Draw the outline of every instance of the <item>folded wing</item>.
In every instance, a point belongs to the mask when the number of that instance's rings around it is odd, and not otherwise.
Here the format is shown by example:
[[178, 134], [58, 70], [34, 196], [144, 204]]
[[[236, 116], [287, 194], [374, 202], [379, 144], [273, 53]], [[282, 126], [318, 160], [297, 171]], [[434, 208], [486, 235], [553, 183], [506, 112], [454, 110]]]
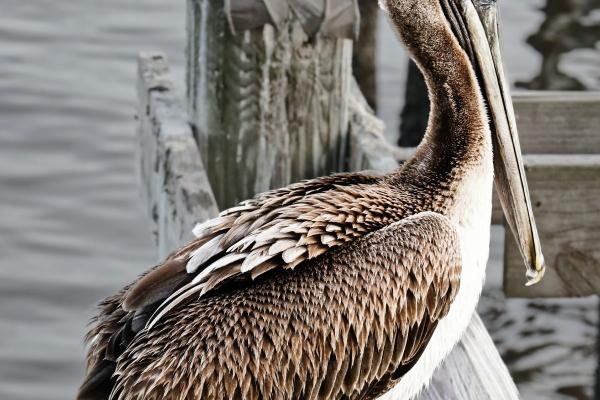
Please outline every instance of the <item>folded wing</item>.
[[114, 399], [159, 398], [168, 392], [171, 400], [190, 398], [314, 398], [333, 399], [350, 398], [375, 399], [396, 384], [418, 362], [442, 318], [446, 316], [458, 290], [461, 267], [456, 233], [449, 220], [439, 214], [421, 213], [392, 224], [307, 262], [293, 271], [279, 270], [272, 278], [215, 294], [205, 301], [196, 301], [172, 311], [160, 324], [137, 338], [116, 363]]
[[197, 239], [174, 254], [171, 258], [170, 263], [184, 261], [187, 274], [173, 273], [173, 267], [162, 267], [142, 280], [130, 290], [124, 305], [126, 309], [133, 310], [149, 304], [166, 293], [172, 292], [158, 308], [148, 324], [149, 329], [175, 307], [195, 296], [201, 296], [223, 285], [251, 281], [277, 268], [291, 270], [304, 261], [315, 258], [333, 248], [366, 235], [402, 218], [404, 211], [393, 204], [399, 204], [396, 191], [376, 177], [359, 174], [343, 174], [300, 183], [262, 195], [223, 212], [216, 218], [199, 225], [194, 229]]

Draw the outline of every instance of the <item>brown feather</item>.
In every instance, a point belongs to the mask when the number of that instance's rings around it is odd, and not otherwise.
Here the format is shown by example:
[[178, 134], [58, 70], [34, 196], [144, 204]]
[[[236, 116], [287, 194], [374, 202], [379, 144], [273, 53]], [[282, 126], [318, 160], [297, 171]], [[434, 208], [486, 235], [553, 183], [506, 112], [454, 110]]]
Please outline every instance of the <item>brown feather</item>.
[[127, 292], [123, 301], [122, 306], [125, 311], [130, 311], [143, 308], [148, 305], [167, 298], [175, 289], [179, 285], [187, 278], [186, 267], [187, 260], [179, 259], [174, 259], [166, 262], [143, 277], [131, 288]]
[[[310, 261], [294, 271], [279, 271], [269, 278], [234, 291], [228, 290], [173, 310], [151, 330], [137, 338], [123, 353], [117, 366], [116, 400], [128, 400], [146, 398], [181, 400], [192, 397], [194, 393], [206, 393], [206, 398], [265, 398], [268, 392], [272, 398], [308, 396], [312, 392], [335, 398], [343, 397], [360, 398], [395, 382], [414, 364], [425, 347], [437, 323], [447, 313], [448, 306], [432, 307], [442, 312], [430, 315], [432, 299], [427, 297], [426, 275], [449, 282], [450, 296], [436, 301], [449, 303], [457, 292], [460, 263], [456, 234], [445, 219], [432, 214], [407, 219]], [[412, 295], [400, 284], [408, 273], [421, 274], [423, 287], [417, 288], [419, 295]], [[406, 320], [404, 307], [420, 309], [425, 309], [421, 320]], [[289, 362], [275, 361], [260, 349], [271, 342], [276, 355], [288, 357]], [[214, 278], [210, 284], [218, 285], [231, 274], [235, 274], [235, 267]], [[175, 360], [186, 368], [176, 370], [177, 381], [187, 384], [177, 386], [172, 380], [175, 373], [170, 364]], [[380, 309], [393, 320], [380, 324]], [[351, 290], [364, 295], [345, 297], [338, 295]], [[376, 256], [384, 252], [391, 255], [392, 263]], [[390, 284], [399, 288], [398, 299], [389, 288]], [[341, 358], [337, 357], [337, 347], [346, 346]], [[410, 255], [413, 263], [406, 266], [403, 255]], [[406, 306], [396, 307], [395, 313], [388, 313], [399, 301]], [[382, 304], [375, 308], [364, 308], [368, 304]], [[310, 321], [298, 319], [302, 316], [311, 316]], [[382, 329], [384, 340], [376, 340]], [[156, 380], [159, 375], [171, 378]], [[150, 376], [141, 371], [154, 371]]]

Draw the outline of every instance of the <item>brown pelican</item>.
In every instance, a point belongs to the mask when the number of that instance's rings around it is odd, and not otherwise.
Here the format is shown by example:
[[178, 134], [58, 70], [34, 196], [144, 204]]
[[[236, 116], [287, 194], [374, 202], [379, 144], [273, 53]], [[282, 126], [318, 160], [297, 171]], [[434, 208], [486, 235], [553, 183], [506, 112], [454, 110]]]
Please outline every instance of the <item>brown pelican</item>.
[[431, 96], [431, 117], [425, 138], [414, 156], [394, 173], [381, 177], [364, 174], [341, 174], [305, 181], [265, 193], [228, 210], [194, 229], [197, 238], [117, 294], [105, 300], [89, 334], [88, 373], [77, 398], [126, 400], [141, 399], [374, 399], [386, 394], [397, 399], [411, 399], [422, 389], [468, 325], [480, 294], [488, 255], [492, 189], [494, 172], [506, 218], [519, 244], [526, 266], [529, 283], [536, 283], [543, 275], [544, 265], [522, 165], [514, 115], [499, 56], [494, 7], [492, 0], [381, 0], [382, 5], [425, 76]]

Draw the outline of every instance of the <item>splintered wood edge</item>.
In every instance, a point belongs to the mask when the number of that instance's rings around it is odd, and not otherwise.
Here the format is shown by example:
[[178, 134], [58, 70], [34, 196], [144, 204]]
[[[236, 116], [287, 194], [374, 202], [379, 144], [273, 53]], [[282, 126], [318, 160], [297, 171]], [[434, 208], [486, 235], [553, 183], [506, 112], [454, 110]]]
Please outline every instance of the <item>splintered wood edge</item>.
[[196, 223], [218, 215], [218, 209], [186, 114], [180, 101], [175, 92], [166, 57], [161, 53], [142, 53], [139, 58], [138, 83], [139, 108], [138, 113], [138, 136], [140, 144], [138, 161], [139, 173], [142, 183], [142, 193], [149, 213], [156, 225], [159, 251], [159, 258], [163, 258], [184, 240], [191, 238], [191, 230]]

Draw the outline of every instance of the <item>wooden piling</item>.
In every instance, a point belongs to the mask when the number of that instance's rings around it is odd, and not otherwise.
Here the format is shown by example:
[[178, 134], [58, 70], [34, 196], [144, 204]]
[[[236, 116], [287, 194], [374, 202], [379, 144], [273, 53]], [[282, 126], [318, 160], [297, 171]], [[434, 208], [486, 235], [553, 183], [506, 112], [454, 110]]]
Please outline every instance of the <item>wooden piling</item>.
[[[232, 21], [226, 14], [221, 0], [188, 0], [188, 65], [187, 84], [188, 110], [218, 204], [224, 208], [273, 187], [284, 186], [303, 177], [321, 175], [339, 170], [344, 157], [347, 127], [347, 101], [351, 72], [352, 42], [345, 37], [352, 35], [358, 20], [356, 5], [348, 0], [317, 1], [315, 9], [298, 9], [300, 2], [284, 0], [264, 3], [270, 11], [276, 2], [279, 8], [268, 17], [274, 24], [259, 25], [256, 29], [232, 32], [244, 21]], [[231, 0], [230, 5], [233, 9], [242, 0]]]

